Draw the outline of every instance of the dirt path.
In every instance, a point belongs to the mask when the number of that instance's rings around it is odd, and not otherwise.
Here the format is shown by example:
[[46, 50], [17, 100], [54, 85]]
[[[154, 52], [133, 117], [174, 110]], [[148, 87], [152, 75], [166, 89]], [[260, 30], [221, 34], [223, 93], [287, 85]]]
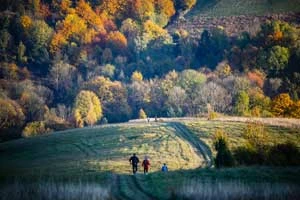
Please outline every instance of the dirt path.
[[[140, 178], [140, 174], [134, 175], [136, 176], [130, 175], [117, 175], [116, 180], [116, 188], [114, 189], [115, 193], [115, 198], [119, 200], [132, 200], [137, 199], [148, 200], [154, 200], [158, 199], [156, 196], [144, 189]], [[168, 125], [173, 128], [174, 128], [179, 137], [183, 138], [189, 143], [197, 150], [197, 154], [202, 157], [205, 161], [205, 167], [213, 167], [212, 158], [212, 154], [210, 148], [202, 141], [197, 137], [183, 124], [179, 122], [169, 122]], [[203, 167], [202, 165], [198, 167]]]
[[179, 135], [181, 137], [188, 141], [192, 146], [198, 150], [198, 152], [197, 153], [201, 155], [205, 161], [206, 163], [205, 162], [206, 167], [212, 167], [213, 165], [213, 160], [212, 153], [209, 147], [202, 141], [191, 132], [186, 126], [181, 123], [177, 122], [169, 122], [170, 126], [174, 128]]
[[117, 175], [116, 180], [116, 187], [117, 188], [113, 189], [114, 197], [119, 200], [134, 200], [138, 199], [147, 200], [154, 200], [158, 199], [158, 198], [154, 196], [154, 195], [147, 191], [141, 186], [140, 182], [137, 177], [137, 176], [141, 176], [138, 174], [136, 175]]

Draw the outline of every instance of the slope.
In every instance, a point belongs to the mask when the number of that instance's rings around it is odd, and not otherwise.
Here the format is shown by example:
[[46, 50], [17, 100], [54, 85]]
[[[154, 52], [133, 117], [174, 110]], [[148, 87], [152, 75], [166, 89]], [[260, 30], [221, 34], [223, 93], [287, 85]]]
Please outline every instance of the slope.
[[300, 0], [288, 0], [284, 1], [280, 0], [198, 0], [197, 3], [187, 15], [188, 18], [192, 18], [201, 15], [214, 17], [219, 16], [247, 15], [263, 15], [273, 13], [300, 12]]
[[204, 161], [195, 152], [191, 146], [183, 139], [177, 136], [176, 131], [171, 127], [163, 123], [155, 124], [128, 124], [70, 130], [63, 132], [59, 132], [47, 136], [28, 139], [22, 139], [10, 142], [0, 144], [0, 164], [0, 176], [4, 177], [17, 176], [25, 176], [48, 175], [62, 177], [92, 176], [97, 175], [102, 172], [113, 172], [125, 174], [131, 174], [131, 169], [128, 160], [132, 153], [137, 153], [142, 161], [144, 155], [148, 155], [151, 160], [151, 171], [158, 171], [163, 163], [167, 162], [170, 168], [174, 170], [179, 169], [188, 169], [198, 167]]

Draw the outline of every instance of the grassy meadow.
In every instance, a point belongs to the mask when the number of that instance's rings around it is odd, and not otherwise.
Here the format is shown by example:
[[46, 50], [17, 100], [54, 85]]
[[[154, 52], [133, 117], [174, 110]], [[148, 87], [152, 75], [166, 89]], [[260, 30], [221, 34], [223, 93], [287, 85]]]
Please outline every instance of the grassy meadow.
[[196, 17], [199, 15], [203, 15], [211, 17], [225, 16], [244, 15], [262, 15], [270, 13], [294, 12], [300, 12], [300, 0], [284, 0], [286, 1], [278, 0], [216, 0], [212, 1], [208, 0], [198, 0], [195, 6], [186, 16], [191, 18]]
[[[217, 129], [223, 130], [228, 136], [229, 144], [231, 148], [235, 148], [243, 145], [246, 141], [243, 136], [243, 133], [247, 126], [247, 123], [241, 122], [219, 121], [218, 120], [214, 121], [208, 121], [202, 120], [204, 121], [185, 122], [185, 124], [188, 128], [192, 132], [209, 146], [212, 150], [214, 152], [213, 142], [215, 133]], [[268, 136], [268, 141], [270, 144], [283, 143], [287, 141], [293, 141], [300, 148], [300, 129], [297, 127], [283, 127], [271, 125], [265, 125], [264, 127], [266, 132]]]
[[[234, 147], [244, 142], [241, 136], [246, 124], [242, 122], [227, 122], [200, 120], [187, 120], [179, 122], [173, 122], [151, 123], [139, 122], [91, 127], [70, 130], [33, 138], [21, 139], [0, 144], [0, 199], [76, 199], [80, 198], [85, 199], [175, 199], [237, 199], [250, 197], [256, 195], [257, 199], [283, 199], [299, 197], [300, 181], [299, 183], [300, 167], [260, 167], [256, 166], [219, 169], [203, 167], [204, 159], [191, 140], [202, 141], [211, 147], [215, 129], [222, 128], [229, 134], [230, 145]], [[299, 129], [270, 126], [266, 126], [271, 138], [277, 141], [294, 140], [299, 146]], [[144, 155], [149, 155], [151, 163], [151, 170], [147, 176], [143, 175], [141, 166], [137, 175], [131, 175], [131, 169], [128, 160], [134, 151], [142, 161]], [[160, 167], [165, 161], [168, 165], [170, 172], [166, 173], [160, 172]]]
[[201, 164], [202, 160], [196, 154], [187, 142], [177, 136], [173, 128], [164, 124], [131, 124], [129, 125], [110, 126], [89, 128], [77, 129], [54, 133], [50, 135], [26, 139], [22, 139], [0, 144], [0, 162], [3, 163], [0, 167], [0, 176], [6, 178], [10, 176], [37, 175], [51, 174], [51, 176], [66, 177], [80, 176], [84, 174], [92, 176], [101, 172], [112, 172], [128, 174], [132, 172], [128, 161], [133, 152], [138, 154], [141, 163], [145, 155], [149, 156], [151, 163], [151, 171], [158, 171], [164, 162], [169, 163], [169, 168], [174, 170], [195, 168]]

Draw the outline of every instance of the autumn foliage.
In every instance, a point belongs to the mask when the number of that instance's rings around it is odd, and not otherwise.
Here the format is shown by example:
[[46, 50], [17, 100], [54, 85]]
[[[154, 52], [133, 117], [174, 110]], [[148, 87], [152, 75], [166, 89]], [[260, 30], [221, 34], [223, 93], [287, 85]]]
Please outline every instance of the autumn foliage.
[[283, 94], [280, 94], [273, 99], [272, 106], [272, 112], [273, 112], [275, 116], [286, 117], [288, 117], [290, 114], [290, 109], [293, 104], [293, 102], [290, 97], [289, 94], [285, 93], [281, 93]]

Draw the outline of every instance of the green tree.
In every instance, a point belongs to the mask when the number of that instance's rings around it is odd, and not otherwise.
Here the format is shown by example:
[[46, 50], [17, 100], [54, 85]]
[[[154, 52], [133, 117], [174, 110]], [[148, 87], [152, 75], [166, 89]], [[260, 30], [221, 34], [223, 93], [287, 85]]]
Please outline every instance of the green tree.
[[243, 116], [248, 115], [249, 111], [249, 98], [248, 94], [244, 91], [240, 91], [237, 95], [237, 97], [235, 105], [235, 113], [240, 116]]
[[221, 130], [216, 130], [215, 137], [214, 145], [217, 152], [217, 154], [215, 160], [215, 164], [217, 168], [226, 167], [230, 167], [234, 165], [234, 160], [231, 152], [228, 146], [227, 136], [226, 133]]
[[282, 47], [277, 45], [277, 46], [272, 47], [269, 52], [267, 61], [268, 69], [266, 69], [276, 74], [278, 74], [278, 73], [286, 68], [288, 64], [290, 56], [290, 53], [288, 48]]
[[30, 47], [31, 45], [30, 51], [34, 57], [38, 57], [43, 55], [42, 53], [43, 49], [45, 49], [47, 48], [49, 43], [52, 36], [53, 31], [52, 29], [45, 21], [41, 20], [35, 20], [30, 30]]
[[23, 63], [27, 62], [27, 57], [25, 56], [26, 48], [22, 41], [19, 43], [18, 50], [18, 54], [17, 56], [18, 62]]
[[102, 107], [99, 99], [96, 95], [96, 94], [90, 91], [83, 90], [81, 91], [80, 91], [76, 98], [74, 106], [74, 116], [75, 122], [77, 127], [82, 127], [85, 125], [92, 125], [96, 123], [97, 121], [101, 119], [102, 115]]
[[0, 52], [2, 52], [1, 54], [5, 52], [9, 45], [9, 40], [10, 42], [11, 37], [10, 33], [5, 29], [4, 30], [0, 30]]
[[206, 82], [206, 76], [203, 74], [194, 70], [188, 69], [189, 70], [185, 70], [180, 74], [179, 81], [179, 85], [185, 90], [189, 93], [190, 93], [198, 87], [202, 85]]
[[101, 67], [101, 73], [105, 76], [111, 78], [113, 78], [115, 73], [115, 66], [111, 64], [107, 64]]

